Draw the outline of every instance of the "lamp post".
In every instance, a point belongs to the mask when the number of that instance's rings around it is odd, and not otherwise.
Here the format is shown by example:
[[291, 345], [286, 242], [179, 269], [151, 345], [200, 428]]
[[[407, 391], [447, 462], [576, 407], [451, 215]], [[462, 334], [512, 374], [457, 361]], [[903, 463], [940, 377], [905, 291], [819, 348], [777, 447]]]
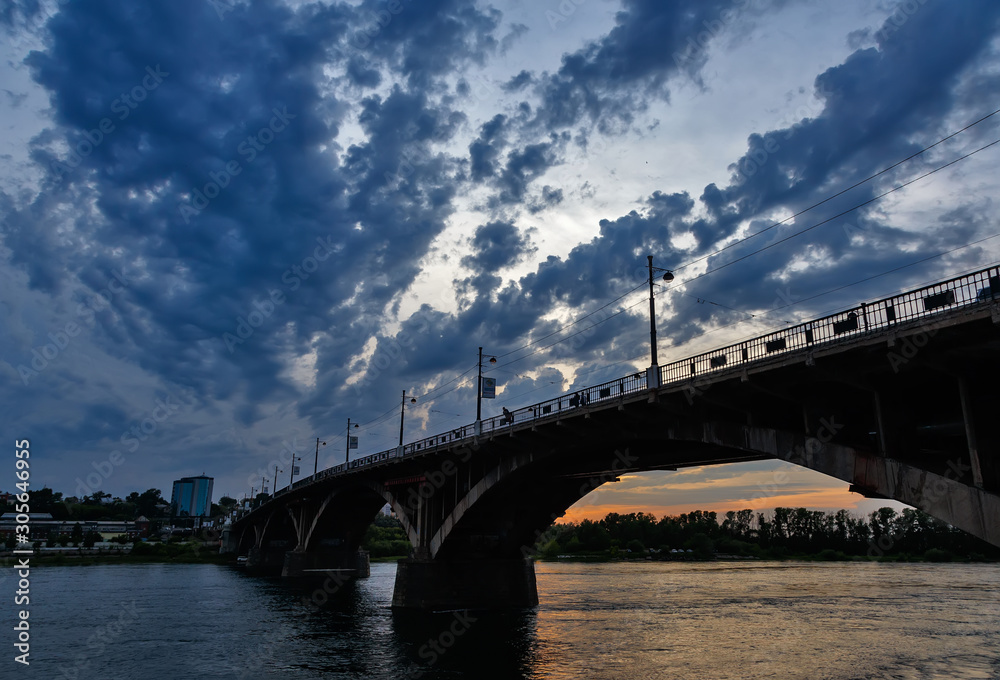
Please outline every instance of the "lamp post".
[[295, 466], [296, 461], [301, 461], [301, 457], [298, 457], [293, 454], [291, 463], [290, 468], [290, 482], [289, 486], [291, 487], [293, 481], [295, 469], [296, 469], [296, 464]]
[[[404, 422], [405, 407], [406, 399], [406, 394], [404, 389], [402, 393], [401, 412], [400, 425], [399, 442], [399, 446], [403, 446]], [[416, 398], [411, 398], [411, 403], [416, 403]]]
[[654, 292], [654, 270], [658, 272], [664, 272], [662, 279], [667, 282], [672, 281], [674, 277], [671, 271], [653, 266], [653, 255], [647, 255], [649, 276], [648, 278], [650, 295], [649, 296], [650, 320], [651, 365], [652, 368], [658, 366], [656, 340], [655, 315]]
[[314, 466], [314, 477], [317, 473], [318, 469], [318, 453], [321, 442], [325, 447], [326, 442], [322, 442], [317, 437], [316, 444], [316, 450]]
[[278, 473], [284, 471], [278, 469], [278, 465], [276, 463], [275, 467], [275, 471], [274, 476], [273, 478], [275, 487], [274, 491], [276, 492], [278, 490], [276, 489], [278, 477]]
[[[348, 418], [347, 423], [347, 437], [345, 453], [345, 464], [349, 462], [349, 455], [351, 439], [350, 430], [351, 432], [351, 420], [352, 419]], [[356, 422], [353, 427], [358, 428], [359, 426]]]
[[261, 493], [265, 493], [264, 490], [264, 485], [267, 480], [267, 478], [266, 477], [262, 475], [262, 483], [260, 489], [261, 489]]
[[[478, 423], [481, 419], [482, 382], [483, 378], [482, 373], [483, 347], [479, 347], [478, 362], [478, 372], [477, 395], [477, 409], [476, 420]], [[495, 356], [490, 356], [489, 360], [491, 364], [495, 364], [497, 360]]]

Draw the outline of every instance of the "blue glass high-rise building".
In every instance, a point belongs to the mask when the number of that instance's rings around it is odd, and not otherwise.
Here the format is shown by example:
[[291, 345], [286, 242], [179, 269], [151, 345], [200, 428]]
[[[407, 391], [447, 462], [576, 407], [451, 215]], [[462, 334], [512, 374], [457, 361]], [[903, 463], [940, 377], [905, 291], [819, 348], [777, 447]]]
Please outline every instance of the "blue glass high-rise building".
[[211, 509], [214, 479], [203, 475], [196, 477], [187, 477], [174, 481], [171, 498], [171, 515], [177, 517], [187, 516], [194, 517], [201, 517], [210, 515]]

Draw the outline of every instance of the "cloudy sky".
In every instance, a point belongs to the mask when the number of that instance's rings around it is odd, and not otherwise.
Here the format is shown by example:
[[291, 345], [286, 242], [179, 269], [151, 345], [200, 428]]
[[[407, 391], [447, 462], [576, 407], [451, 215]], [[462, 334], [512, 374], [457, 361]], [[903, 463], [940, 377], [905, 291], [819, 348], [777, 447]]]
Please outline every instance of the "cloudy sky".
[[[1000, 144], [926, 175], [1000, 138], [997, 114], [866, 182], [862, 182], [1000, 108], [1000, 4], [992, 0], [562, 0], [297, 2], [293, 0], [9, 0], [0, 6], [0, 221], [0, 402], [6, 439], [30, 437], [35, 455], [32, 482], [66, 492], [164, 489], [178, 476], [205, 473], [216, 478], [216, 494], [242, 495], [293, 448], [311, 473], [316, 436], [326, 439], [320, 466], [342, 462], [347, 417], [360, 424], [361, 455], [395, 446], [401, 391], [419, 399], [407, 412], [407, 440], [474, 421], [477, 347], [497, 356], [498, 399], [484, 403], [487, 416], [648, 366], [645, 255], [678, 276], [657, 294], [661, 362], [998, 261], [998, 195]], [[785, 505], [854, 508], [860, 499], [839, 482], [775, 462], [637, 475], [595, 492], [572, 509], [571, 519], [622, 509], [666, 512]]]

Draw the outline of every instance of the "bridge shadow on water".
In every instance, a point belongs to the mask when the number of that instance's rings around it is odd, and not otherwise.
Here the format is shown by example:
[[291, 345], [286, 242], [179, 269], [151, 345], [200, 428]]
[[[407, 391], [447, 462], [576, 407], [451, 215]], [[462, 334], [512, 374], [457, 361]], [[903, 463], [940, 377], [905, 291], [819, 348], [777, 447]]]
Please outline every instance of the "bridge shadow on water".
[[435, 612], [390, 608], [394, 575], [393, 565], [373, 565], [372, 578], [346, 582], [334, 587], [323, 577], [293, 584], [275, 579], [259, 580], [274, 608], [286, 622], [280, 627], [289, 633], [284, 650], [273, 658], [285, 657], [280, 664], [259, 669], [268, 673], [294, 669], [294, 677], [427, 679], [482, 678], [529, 678], [538, 676], [537, 610], [531, 609], [500, 611], [466, 610]]

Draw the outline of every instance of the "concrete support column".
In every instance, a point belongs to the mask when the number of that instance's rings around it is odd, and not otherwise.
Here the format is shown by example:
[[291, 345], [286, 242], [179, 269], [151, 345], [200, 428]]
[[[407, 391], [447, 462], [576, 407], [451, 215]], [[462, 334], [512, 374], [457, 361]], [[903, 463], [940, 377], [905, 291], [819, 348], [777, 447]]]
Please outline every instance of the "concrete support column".
[[282, 569], [281, 555], [280, 551], [270, 550], [259, 547], [254, 547], [249, 550], [245, 567], [246, 573], [257, 576], [275, 576], [281, 573]]
[[246, 567], [248, 571], [261, 565], [263, 560], [262, 550], [258, 547], [253, 547], [249, 549], [247, 557]]
[[226, 524], [223, 528], [221, 535], [220, 554], [224, 554], [235, 553], [238, 549], [238, 542], [230, 525]]
[[370, 574], [369, 554], [363, 550], [352, 552], [330, 553], [311, 553], [296, 550], [284, 552], [284, 562], [281, 574], [282, 578], [301, 579], [310, 575], [321, 575], [328, 571], [336, 571], [344, 574], [346, 578], [368, 578]]
[[966, 378], [958, 377], [958, 383], [968, 448], [970, 463], [974, 486], [983, 489], [983, 477], [980, 459], [973, 407], [973, 403], [970, 397]]
[[501, 560], [432, 561], [406, 559], [398, 561], [392, 607], [430, 610], [526, 608], [536, 606], [538, 602], [533, 560], [516, 558]]

